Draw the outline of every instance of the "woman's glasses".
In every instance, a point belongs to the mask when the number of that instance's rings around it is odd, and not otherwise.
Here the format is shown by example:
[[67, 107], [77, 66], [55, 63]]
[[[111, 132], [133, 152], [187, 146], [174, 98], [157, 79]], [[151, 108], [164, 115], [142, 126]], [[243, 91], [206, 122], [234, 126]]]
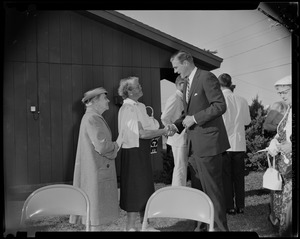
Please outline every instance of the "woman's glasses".
[[290, 88], [282, 91], [276, 92], [280, 95], [286, 95], [291, 89]]

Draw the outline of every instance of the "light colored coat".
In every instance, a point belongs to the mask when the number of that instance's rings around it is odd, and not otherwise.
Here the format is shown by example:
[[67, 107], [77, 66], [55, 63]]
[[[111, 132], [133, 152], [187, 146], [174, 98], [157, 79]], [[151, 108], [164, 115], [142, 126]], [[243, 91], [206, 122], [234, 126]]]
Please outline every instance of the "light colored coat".
[[[88, 107], [83, 117], [81, 122], [79, 135], [74, 173], [73, 185], [78, 187], [87, 193], [90, 201], [90, 205], [91, 225], [99, 225], [109, 223], [118, 218], [119, 214], [118, 192], [117, 185], [117, 180], [115, 164], [115, 159], [118, 147], [116, 142], [112, 142], [112, 135], [109, 127], [103, 117], [95, 110]], [[79, 216], [70, 216], [70, 223], [75, 223]], [[85, 218], [82, 218], [82, 223], [84, 223]]]
[[229, 89], [223, 89], [222, 91], [225, 98], [226, 104], [227, 105], [226, 112], [222, 115], [228, 136], [231, 148], [227, 149], [227, 151], [246, 151], [246, 145], [245, 126], [250, 124], [251, 122], [249, 107], [245, 98], [235, 94]]
[[[173, 124], [182, 114], [184, 110], [183, 101], [182, 99], [183, 95], [181, 91], [177, 90], [176, 91], [176, 92], [169, 97], [166, 102], [164, 111], [163, 112], [161, 116], [161, 120], [164, 126], [168, 125], [169, 124]], [[172, 136], [168, 136], [167, 142], [166, 143], [171, 146], [180, 147], [186, 147], [187, 145], [187, 139], [186, 132], [184, 129], [180, 134], [176, 133]]]
[[[187, 136], [185, 128], [180, 134], [176, 133], [172, 136], [168, 136], [167, 142], [166, 143], [172, 147], [173, 158], [174, 160], [174, 165], [172, 177], [172, 186], [186, 186], [187, 176], [188, 155], [187, 152]], [[182, 100], [183, 95], [181, 91], [177, 89], [175, 93], [168, 98], [165, 105], [165, 108], [161, 116], [161, 120], [164, 125], [165, 126], [169, 124], [173, 124], [182, 114], [184, 109], [183, 102], [183, 98]]]

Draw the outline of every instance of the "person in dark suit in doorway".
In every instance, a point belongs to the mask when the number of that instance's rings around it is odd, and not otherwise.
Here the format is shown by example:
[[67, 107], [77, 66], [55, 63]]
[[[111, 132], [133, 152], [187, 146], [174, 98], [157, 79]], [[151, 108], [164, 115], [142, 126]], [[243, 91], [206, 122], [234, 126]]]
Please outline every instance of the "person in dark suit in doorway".
[[192, 55], [185, 51], [180, 50], [170, 57], [170, 61], [175, 73], [179, 73], [181, 77], [186, 79], [183, 91], [184, 105], [184, 114], [169, 127], [169, 134], [180, 132], [185, 128], [187, 132], [188, 148], [188, 160], [191, 177], [191, 183], [193, 188], [198, 188], [207, 194], [211, 199], [213, 203], [215, 212], [214, 219], [215, 217], [214, 229], [217, 231], [228, 231], [225, 201], [222, 178], [222, 153], [226, 151], [230, 146], [226, 130], [222, 116], [226, 110], [226, 103], [217, 78], [214, 74], [208, 71], [197, 68], [194, 63]]

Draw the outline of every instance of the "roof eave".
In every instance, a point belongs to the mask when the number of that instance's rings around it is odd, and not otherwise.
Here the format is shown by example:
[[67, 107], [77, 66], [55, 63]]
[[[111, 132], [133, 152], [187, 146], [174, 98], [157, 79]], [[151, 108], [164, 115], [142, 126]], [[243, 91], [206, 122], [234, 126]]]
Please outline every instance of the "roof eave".
[[213, 70], [219, 68], [223, 60], [223, 59], [215, 55], [185, 42], [169, 35], [149, 26], [115, 11], [111, 10], [88, 10], [86, 11], [77, 11], [80, 13], [99, 20], [99, 16], [103, 22], [103, 20], [108, 24], [123, 30], [132, 34], [139, 37], [149, 39], [151, 42], [175, 52], [176, 51], [181, 49], [185, 50], [189, 52], [193, 55], [194, 59], [196, 65], [205, 66], [209, 70]]

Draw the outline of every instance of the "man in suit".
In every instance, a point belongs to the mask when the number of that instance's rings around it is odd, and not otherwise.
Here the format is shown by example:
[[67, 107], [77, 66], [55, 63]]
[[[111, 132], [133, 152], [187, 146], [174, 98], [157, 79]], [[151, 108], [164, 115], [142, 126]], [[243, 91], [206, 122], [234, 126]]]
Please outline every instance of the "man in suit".
[[170, 135], [176, 131], [180, 133], [186, 127], [188, 144], [188, 158], [192, 187], [204, 191], [211, 199], [214, 205], [215, 217], [215, 221], [214, 226], [216, 231], [228, 231], [225, 201], [222, 178], [222, 153], [226, 151], [230, 146], [225, 126], [223, 120], [222, 115], [226, 110], [226, 103], [218, 80], [216, 76], [210, 72], [197, 68], [194, 64], [192, 54], [181, 50], [171, 56], [170, 60], [175, 73], [179, 73], [182, 78], [186, 78], [186, 82], [183, 89], [184, 107], [184, 113], [179, 119], [175, 121], [173, 125], [169, 125]]

